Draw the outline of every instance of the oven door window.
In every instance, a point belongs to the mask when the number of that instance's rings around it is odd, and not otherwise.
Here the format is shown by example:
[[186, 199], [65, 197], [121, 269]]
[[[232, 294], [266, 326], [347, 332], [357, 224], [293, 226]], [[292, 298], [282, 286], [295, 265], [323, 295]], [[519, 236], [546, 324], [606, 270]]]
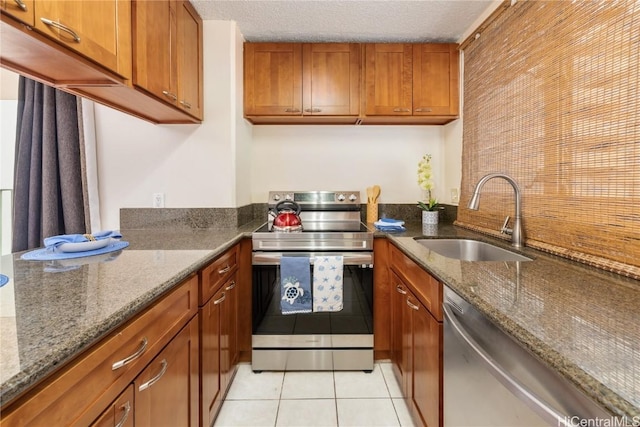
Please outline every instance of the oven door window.
[[[299, 335], [322, 334], [373, 334], [373, 328], [373, 272], [371, 268], [349, 265], [344, 265], [343, 286], [343, 311], [328, 313], [289, 314], [283, 316], [280, 306], [280, 266], [253, 265], [253, 335]], [[313, 284], [313, 272], [311, 267], [312, 282]]]

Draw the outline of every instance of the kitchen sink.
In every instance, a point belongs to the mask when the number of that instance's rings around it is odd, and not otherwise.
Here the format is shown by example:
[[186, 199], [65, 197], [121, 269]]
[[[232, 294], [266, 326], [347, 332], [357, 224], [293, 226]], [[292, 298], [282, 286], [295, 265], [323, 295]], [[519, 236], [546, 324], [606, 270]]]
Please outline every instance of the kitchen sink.
[[445, 257], [467, 261], [531, 261], [531, 259], [522, 255], [506, 250], [488, 243], [474, 240], [464, 239], [415, 239], [418, 243]]

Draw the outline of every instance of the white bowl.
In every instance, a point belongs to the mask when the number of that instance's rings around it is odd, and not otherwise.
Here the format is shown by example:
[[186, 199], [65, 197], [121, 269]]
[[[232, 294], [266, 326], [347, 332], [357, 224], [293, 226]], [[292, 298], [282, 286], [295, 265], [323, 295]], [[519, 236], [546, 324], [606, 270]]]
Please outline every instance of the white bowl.
[[83, 252], [95, 250], [103, 248], [109, 245], [111, 238], [102, 239], [93, 241], [70, 243], [63, 243], [56, 248], [63, 252]]

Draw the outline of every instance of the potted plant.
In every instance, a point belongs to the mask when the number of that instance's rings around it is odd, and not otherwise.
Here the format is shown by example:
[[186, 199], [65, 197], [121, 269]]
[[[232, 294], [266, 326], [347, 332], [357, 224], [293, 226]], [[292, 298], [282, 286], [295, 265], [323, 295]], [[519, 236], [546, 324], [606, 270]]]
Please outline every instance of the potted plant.
[[429, 198], [428, 202], [418, 201], [418, 206], [422, 211], [422, 224], [438, 224], [438, 217], [440, 208], [436, 199], [434, 198]]
[[418, 201], [418, 206], [422, 211], [422, 222], [423, 234], [433, 234], [434, 229], [438, 223], [439, 208], [437, 200], [431, 196], [431, 192], [434, 188], [432, 177], [432, 171], [431, 162], [432, 156], [429, 154], [425, 154], [418, 164], [418, 169], [417, 173], [418, 177], [418, 184], [423, 192], [424, 197], [424, 201]]

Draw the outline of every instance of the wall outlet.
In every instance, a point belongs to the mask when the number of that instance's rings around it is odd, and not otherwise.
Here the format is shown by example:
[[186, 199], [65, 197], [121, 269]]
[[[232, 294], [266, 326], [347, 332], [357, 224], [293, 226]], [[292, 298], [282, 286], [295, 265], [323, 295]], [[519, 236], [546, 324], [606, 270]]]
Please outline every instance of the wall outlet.
[[451, 202], [454, 203], [458, 203], [459, 201], [459, 192], [457, 188], [452, 188], [450, 191]]
[[165, 204], [164, 195], [164, 193], [154, 193], [153, 196], [153, 207], [156, 208], [164, 208]]

